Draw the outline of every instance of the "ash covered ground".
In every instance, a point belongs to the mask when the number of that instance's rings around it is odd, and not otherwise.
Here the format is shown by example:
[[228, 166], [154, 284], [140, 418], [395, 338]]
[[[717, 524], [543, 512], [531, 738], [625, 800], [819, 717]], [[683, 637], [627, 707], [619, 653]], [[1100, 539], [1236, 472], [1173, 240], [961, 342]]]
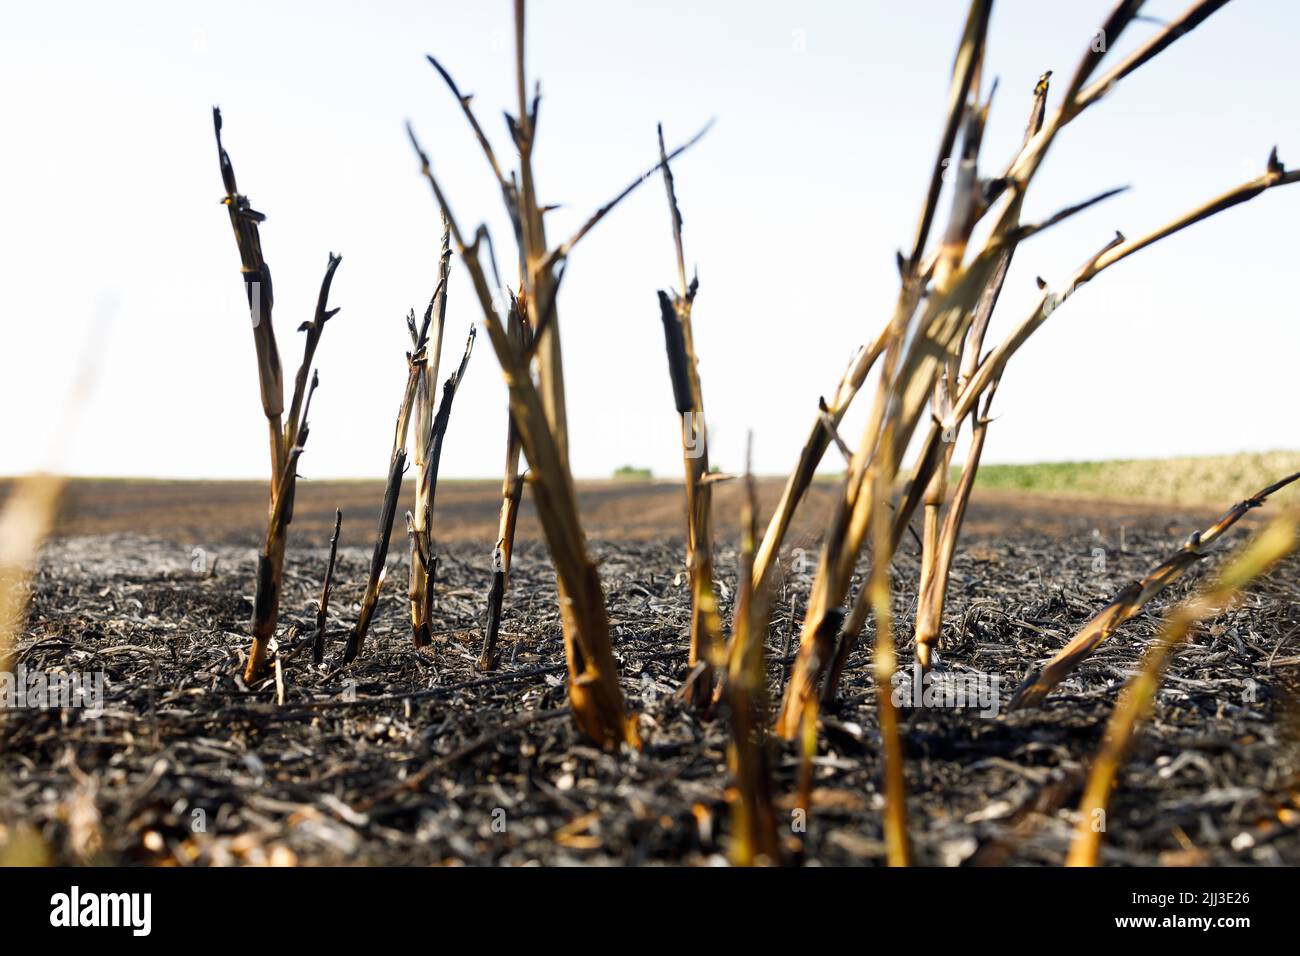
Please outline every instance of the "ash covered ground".
[[[499, 669], [486, 675], [476, 669], [490, 550], [468, 532], [441, 546], [438, 634], [431, 649], [412, 648], [403, 598], [404, 542], [395, 534], [388, 583], [361, 660], [341, 671], [333, 668], [364, 586], [370, 549], [353, 542], [340, 547], [324, 666], [294, 645], [313, 625], [326, 552], [320, 509], [290, 541], [279, 639], [284, 700], [274, 678], [247, 688], [237, 676], [246, 651], [256, 543], [255, 520], [171, 534], [79, 529], [75, 513], [44, 552], [19, 661], [25, 669], [105, 674], [103, 711], [8, 709], [0, 719], [0, 827], [36, 831], [51, 862], [165, 864], [715, 864], [725, 860], [728, 832], [725, 717], [691, 714], [675, 695], [685, 677], [689, 603], [679, 533], [618, 535], [619, 516], [596, 520], [591, 548], [600, 563], [624, 691], [640, 722], [643, 752], [601, 753], [578, 738], [566, 710], [564, 657], [552, 573], [533, 526], [525, 522], [507, 597]], [[1300, 758], [1295, 701], [1300, 680], [1300, 565], [1293, 558], [1178, 653], [1113, 796], [1103, 846], [1104, 863], [1149, 865], [1300, 864]], [[1166, 610], [1218, 563], [1213, 557], [1109, 640], [1040, 710], [986, 717], [974, 709], [904, 709], [909, 822], [917, 862], [930, 865], [1059, 864], [1064, 859], [1082, 780], [1119, 692]], [[998, 676], [1002, 706], [1026, 672], [1056, 650], [1126, 582], [1143, 574], [1213, 516], [1208, 512], [978, 495], [954, 568], [940, 658], [947, 671]], [[798, 756], [793, 745], [777, 744], [775, 784], [792, 861], [806, 865], [882, 864], [880, 773], [867, 627], [835, 707], [825, 712], [805, 833], [794, 830]], [[795, 535], [809, 559], [784, 562], [768, 643], [770, 692], [783, 688], [816, 562], [815, 540]], [[893, 566], [898, 635], [909, 636], [919, 558], [909, 538]], [[729, 616], [737, 566], [734, 536], [718, 547], [720, 601]], [[373, 518], [359, 512], [351, 532], [363, 539]], [[1228, 546], [1250, 533], [1244, 522]]]

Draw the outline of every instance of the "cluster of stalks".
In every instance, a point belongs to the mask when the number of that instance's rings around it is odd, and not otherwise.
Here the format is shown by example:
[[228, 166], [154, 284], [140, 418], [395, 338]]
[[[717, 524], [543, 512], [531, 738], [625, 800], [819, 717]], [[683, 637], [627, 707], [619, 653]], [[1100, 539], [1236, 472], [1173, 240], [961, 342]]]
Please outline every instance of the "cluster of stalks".
[[451, 252], [449, 230], [444, 222], [438, 281], [421, 323], [417, 324], [413, 310], [406, 319], [413, 349], [406, 353], [408, 374], [396, 422], [385, 493], [380, 511], [367, 584], [356, 623], [344, 649], [341, 664], [351, 663], [361, 653], [387, 573], [387, 556], [407, 462], [408, 436], [414, 416], [416, 470], [415, 509], [406, 513], [410, 552], [409, 602], [415, 648], [428, 646], [436, 567], [432, 538], [432, 518], [440, 455], [454, 397], [465, 372], [476, 336], [472, 325], [460, 364], [445, 384], [435, 412], [435, 390], [444, 331]]
[[515, 83], [518, 110], [506, 118], [518, 158], [518, 170], [507, 178], [473, 110], [470, 96], [462, 94], [450, 75], [432, 56], [428, 58], [457, 100], [496, 179], [514, 231], [521, 287], [517, 302], [532, 337], [514, 336], [495, 303], [509, 300], [493, 268], [492, 282], [480, 258], [481, 244], [493, 245], [485, 224], [469, 236], [459, 226], [428, 157], [411, 130], [411, 140], [461, 260], [469, 274], [483, 314], [484, 324], [507, 383], [511, 418], [529, 467], [529, 480], [556, 574], [573, 716], [581, 732], [603, 748], [638, 743], [635, 719], [627, 718], [611, 645], [609, 620], [597, 570], [588, 555], [569, 464], [569, 440], [557, 296], [570, 253], [581, 239], [617, 204], [666, 161], [691, 144], [694, 139], [667, 156], [594, 213], [571, 237], [555, 246], [549, 244], [532, 164], [541, 94], [529, 94], [525, 58], [525, 10], [523, 0], [515, 0]]
[[213, 118], [226, 204], [241, 259], [241, 270], [251, 314], [262, 404], [270, 435], [271, 479], [267, 536], [258, 557], [256, 588], [252, 621], [252, 643], [243, 677], [249, 684], [262, 676], [276, 628], [288, 527], [292, 520], [298, 462], [308, 436], [308, 415], [312, 395], [320, 380], [312, 368], [315, 352], [326, 322], [339, 311], [328, 307], [329, 288], [342, 257], [330, 254], [313, 318], [298, 328], [306, 334], [302, 360], [297, 370], [287, 414], [284, 403], [283, 373], [271, 317], [274, 303], [270, 269], [263, 256], [259, 227], [266, 217], [252, 208], [247, 197], [239, 193], [231, 160], [222, 143], [222, 118], [219, 109], [213, 108]]
[[[331, 282], [342, 257], [330, 255], [313, 319], [299, 327], [306, 335], [303, 358], [297, 372], [287, 415], [284, 406], [282, 369], [272, 322], [273, 297], [270, 270], [262, 253], [259, 225], [264, 219], [239, 192], [230, 158], [222, 144], [221, 111], [214, 109], [214, 123], [226, 203], [241, 258], [241, 268], [251, 311], [262, 404], [271, 435], [272, 482], [267, 538], [259, 556], [252, 628], [253, 641], [243, 678], [250, 683], [262, 675], [276, 626], [288, 527], [292, 519], [297, 463], [307, 439], [311, 397], [320, 380], [311, 368], [324, 324], [339, 310], [327, 308]], [[341, 663], [351, 663], [362, 650], [386, 574], [386, 560], [407, 461], [407, 435], [414, 416], [416, 472], [415, 507], [406, 514], [412, 559], [409, 592], [414, 645], [421, 648], [430, 642], [430, 618], [436, 566], [432, 544], [432, 519], [439, 461], [452, 403], [470, 356], [476, 332], [472, 327], [462, 360], [437, 401], [435, 387], [444, 329], [451, 250], [448, 229], [444, 227], [438, 284], [418, 327], [413, 312], [406, 318], [413, 349], [407, 353], [408, 376], [396, 424], [386, 486], [367, 584], [356, 623], [345, 646]], [[337, 521], [313, 641], [313, 659], [318, 662], [323, 658], [325, 621], [337, 545]]]
[[[952, 72], [947, 114], [925, 201], [908, 253], [899, 253], [900, 290], [893, 314], [880, 335], [858, 353], [830, 403], [820, 402], [811, 433], [755, 559], [754, 575], [765, 575], [822, 455], [833, 442], [847, 450], [836, 429], [874, 364], [880, 363], [878, 383], [864, 433], [850, 459], [826, 533], [801, 632], [800, 647], [777, 719], [776, 732], [791, 740], [806, 731], [819, 699], [833, 699], [840, 676], [868, 616], [877, 622], [873, 664], [885, 761], [886, 841], [890, 863], [908, 862], [898, 717], [890, 697], [894, 658], [890, 562], [918, 506], [923, 506], [922, 565], [915, 638], [918, 663], [928, 668], [941, 630], [948, 575], [988, 425], [989, 404], [1009, 359], [1075, 290], [1130, 255], [1201, 220], [1298, 178], [1271, 154], [1265, 172], [1133, 240], [1118, 234], [1073, 273], [1058, 293], [1041, 280], [1038, 303], [1001, 343], [985, 354], [982, 341], [1018, 244], [1120, 190], [1111, 190], [1068, 207], [1039, 223], [1021, 222], [1028, 188], [1058, 133], [1119, 86], [1120, 82], [1203, 22], [1225, 0], [1200, 0], [1109, 69], [1101, 71], [1106, 52], [1138, 17], [1140, 2], [1125, 0], [1113, 9], [1079, 61], [1057, 109], [1046, 111], [1048, 74], [1035, 87], [1025, 139], [1001, 174], [987, 179], [979, 173], [981, 140], [991, 101], [980, 92], [991, 1], [973, 0]], [[953, 443], [968, 420], [972, 434], [962, 477], [951, 491], [946, 487]], [[905, 486], [895, 495], [904, 455], [923, 419], [930, 423]], [[948, 169], [953, 169], [949, 216], [936, 247], [929, 246]], [[855, 571], [868, 541], [872, 546], [866, 578], [841, 629]], [[983, 239], [974, 239], [979, 224], [988, 224]]]
[[[436, 354], [420, 367], [415, 397], [415, 510], [406, 514], [410, 549], [409, 596], [414, 646], [425, 647], [431, 642], [431, 617], [437, 561], [433, 551], [432, 518], [442, 449], [454, 399], [466, 370], [476, 336], [475, 327], [471, 325], [462, 358], [455, 371], [446, 381], [435, 409], [438, 362]], [[440, 339], [445, 316], [446, 290], [450, 272], [450, 235], [444, 222], [439, 274], [438, 339]], [[410, 327], [413, 342], [417, 341], [418, 335], [412, 320]]]

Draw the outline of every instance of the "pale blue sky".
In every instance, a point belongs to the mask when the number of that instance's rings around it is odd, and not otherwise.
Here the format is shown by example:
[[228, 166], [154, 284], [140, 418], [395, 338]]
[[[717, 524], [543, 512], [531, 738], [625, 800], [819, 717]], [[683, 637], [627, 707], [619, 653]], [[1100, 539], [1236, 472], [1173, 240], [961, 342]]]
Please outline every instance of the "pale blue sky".
[[[290, 377], [329, 250], [343, 253], [332, 302], [343, 309], [323, 335], [311, 440], [300, 469], [307, 477], [382, 476], [405, 373], [403, 315], [431, 292], [438, 235], [435, 211], [402, 129], [412, 119], [464, 225], [489, 221], [505, 261], [508, 238], [498, 194], [453, 101], [422, 57], [433, 51], [469, 92], [500, 152], [509, 153], [500, 109], [512, 106], [509, 3], [69, 3], [11, 6], [0, 39], [0, 118], [6, 133], [0, 172], [7, 187], [0, 247], [7, 288], [0, 394], [6, 413], [0, 475], [56, 463], [77, 474], [263, 478], [268, 457], [237, 255], [221, 196], [209, 107], [220, 104], [241, 188], [267, 217], [262, 240], [276, 279], [276, 326]], [[696, 332], [716, 463], [740, 468], [746, 430], [753, 428], [757, 470], [782, 474], [792, 465], [821, 393], [830, 393], [851, 352], [885, 321], [897, 290], [892, 253], [911, 236], [936, 140], [964, 3], [659, 2], [647, 5], [551, 1], [532, 4], [529, 67], [544, 89], [536, 165], [544, 200], [565, 205], [550, 221], [558, 238], [654, 160], [656, 120], [678, 141], [715, 115], [717, 128], [676, 166], [688, 262], [699, 266]], [[985, 460], [1012, 461], [1197, 454], [1299, 447], [1294, 378], [1300, 323], [1292, 279], [1300, 236], [1300, 186], [1276, 191], [1120, 264], [1065, 305], [1011, 363], [998, 396]], [[1060, 137], [1030, 197], [1034, 217], [1119, 183], [1134, 189], [1021, 248], [990, 341], [1025, 314], [1036, 273], [1058, 282], [1117, 228], [1136, 234], [1260, 171], [1275, 142], [1284, 161], [1299, 164], [1300, 4], [1238, 0], [1137, 74]], [[663, 191], [656, 179], [600, 225], [574, 254], [561, 298], [576, 473], [601, 477], [625, 462], [676, 477], [680, 454], [654, 291], [676, 278]], [[988, 69], [1002, 80], [986, 141], [988, 165], [1001, 165], [1020, 135], [1035, 78], [1050, 67], [1061, 86], [1109, 4], [1005, 0], [994, 7]], [[444, 475], [498, 475], [505, 428], [504, 386], [485, 339], [467, 374], [444, 450]], [[80, 340], [106, 300], [115, 303], [97, 384], [76, 428], [60, 440], [48, 424], [67, 394]], [[461, 267], [455, 267], [444, 363], [453, 361], [477, 312]], [[1152, 0], [1149, 15], [1172, 17], [1183, 3]], [[1138, 23], [1123, 48], [1156, 27]], [[864, 408], [844, 428], [855, 439]]]

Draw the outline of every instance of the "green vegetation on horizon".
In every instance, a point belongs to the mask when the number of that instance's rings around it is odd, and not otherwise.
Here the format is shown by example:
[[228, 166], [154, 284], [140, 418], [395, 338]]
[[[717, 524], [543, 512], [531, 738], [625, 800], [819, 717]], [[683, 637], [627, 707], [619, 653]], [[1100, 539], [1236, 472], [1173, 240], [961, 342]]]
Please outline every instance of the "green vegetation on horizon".
[[1283, 476], [1300, 470], [1300, 451], [1274, 452], [1186, 458], [1021, 464], [982, 464], [975, 483], [979, 488], [1174, 502], [1188, 504], [1230, 505]]

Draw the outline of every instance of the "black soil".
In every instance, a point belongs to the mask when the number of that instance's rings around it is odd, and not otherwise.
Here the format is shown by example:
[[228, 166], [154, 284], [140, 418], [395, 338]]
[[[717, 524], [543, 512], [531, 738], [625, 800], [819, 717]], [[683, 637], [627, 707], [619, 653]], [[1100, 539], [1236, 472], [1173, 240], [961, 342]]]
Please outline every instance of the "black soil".
[[[11, 709], [0, 716], [0, 831], [36, 830], [55, 863], [710, 864], [725, 860], [728, 832], [725, 718], [690, 714], [676, 695], [686, 674], [688, 606], [680, 541], [595, 540], [625, 695], [640, 721], [644, 750], [602, 753], [579, 739], [566, 709], [565, 670], [552, 573], [539, 543], [521, 544], [507, 595], [500, 668], [486, 675], [476, 668], [489, 569], [483, 545], [458, 544], [442, 549], [436, 643], [421, 652], [411, 646], [404, 603], [405, 541], [396, 535], [384, 597], [360, 661], [340, 672], [333, 665], [355, 615], [370, 556], [363, 547], [340, 548], [325, 665], [315, 666], [299, 638], [312, 627], [326, 552], [322, 542], [291, 540], [279, 637], [283, 702], [274, 678], [249, 689], [239, 679], [251, 609], [254, 551], [244, 538], [204, 552], [153, 537], [103, 534], [58, 538], [44, 555], [19, 660], [29, 670], [105, 673], [104, 711]], [[1110, 864], [1299, 864], [1300, 848], [1295, 701], [1300, 653], [1300, 564], [1291, 560], [1178, 653], [1114, 794], [1102, 847]], [[976, 709], [904, 709], [909, 823], [917, 861], [929, 865], [1059, 864], [1065, 855], [1082, 779], [1119, 691], [1168, 606], [1214, 566], [1214, 557], [1117, 634], [1037, 711], [983, 717]], [[1051, 654], [1119, 588], [1178, 546], [1193, 525], [1168, 517], [1127, 520], [1093, 529], [1087, 517], [1066, 515], [1048, 534], [1011, 523], [965, 542], [954, 570], [940, 666], [998, 676], [1002, 706], [1028, 669]], [[882, 863], [880, 764], [870, 672], [871, 626], [855, 653], [837, 706], [824, 714], [805, 833], [797, 826], [795, 747], [779, 745], [775, 784], [793, 863], [835, 865]], [[784, 685], [816, 559], [786, 561], [768, 642], [771, 692]], [[908, 539], [895, 564], [897, 633], [907, 636], [915, 606], [916, 546]], [[719, 549], [720, 599], [727, 614], [734, 596], [736, 554], [731, 541]]]

